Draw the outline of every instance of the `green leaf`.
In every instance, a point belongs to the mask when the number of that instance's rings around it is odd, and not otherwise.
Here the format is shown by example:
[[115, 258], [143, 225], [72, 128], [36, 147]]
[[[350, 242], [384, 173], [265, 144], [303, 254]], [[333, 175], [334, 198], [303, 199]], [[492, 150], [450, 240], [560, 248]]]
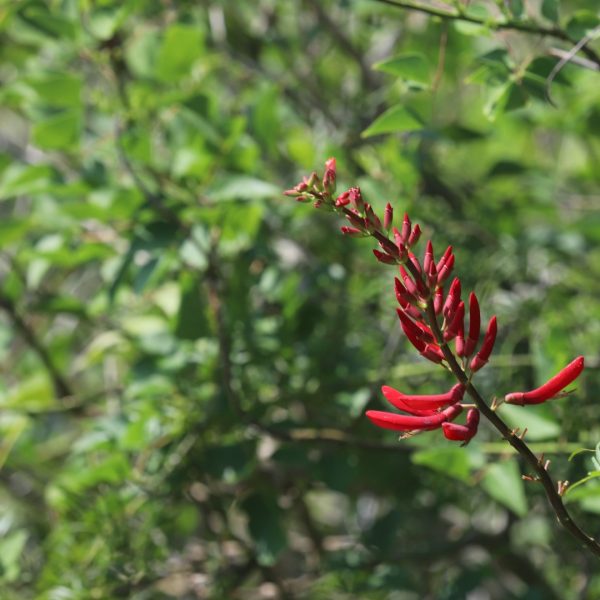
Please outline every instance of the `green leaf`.
[[514, 82], [508, 82], [494, 89], [483, 111], [489, 119], [493, 121], [504, 112], [517, 109], [523, 107], [527, 101], [527, 95], [521, 86]]
[[17, 530], [4, 535], [0, 541], [0, 579], [6, 581], [14, 581], [18, 578], [20, 571], [19, 562], [29, 534], [24, 530]]
[[565, 493], [568, 494], [583, 484], [589, 481], [600, 477], [600, 470], [590, 471], [587, 476], [569, 485]]
[[0, 198], [5, 200], [15, 196], [39, 193], [46, 191], [50, 188], [55, 176], [52, 168], [45, 165], [37, 165], [27, 166], [18, 164], [14, 164], [7, 168], [2, 174], [0, 178]]
[[207, 192], [207, 196], [214, 201], [253, 200], [267, 198], [277, 197], [281, 195], [281, 189], [272, 183], [249, 176], [241, 175], [231, 175], [222, 179], [213, 185]]
[[527, 429], [527, 439], [533, 441], [538, 441], [556, 438], [560, 433], [561, 429], [560, 424], [551, 417], [543, 414], [539, 407], [523, 407], [504, 404], [499, 408], [499, 413], [504, 420], [513, 428]]
[[52, 38], [63, 41], [74, 38], [76, 30], [74, 24], [60, 15], [60, 11], [54, 10], [47, 3], [40, 0], [32, 0], [24, 3], [24, 6], [16, 13], [21, 21], [38, 34], [43, 36]]
[[524, 489], [524, 485], [518, 465], [515, 459], [512, 459], [490, 465], [486, 472], [482, 481], [482, 487], [492, 498], [512, 511], [519, 516], [523, 516], [527, 513], [528, 507]]
[[28, 378], [24, 379], [17, 385], [11, 388], [0, 401], [0, 406], [7, 408], [12, 408], [34, 412], [42, 411], [55, 405], [55, 395], [52, 383], [44, 371], [38, 371]]
[[199, 28], [177, 23], [170, 26], [166, 31], [158, 53], [155, 73], [160, 80], [167, 82], [175, 82], [188, 75], [193, 65], [204, 53], [203, 34]]
[[417, 53], [406, 53], [389, 58], [375, 64], [373, 69], [394, 75], [407, 82], [418, 84], [426, 86], [430, 81], [430, 66], [424, 55]]
[[248, 529], [256, 547], [257, 559], [259, 564], [268, 566], [274, 564], [279, 554], [287, 545], [286, 533], [281, 524], [280, 511], [273, 494], [269, 494], [258, 492], [247, 497], [242, 503], [242, 507], [248, 516]]
[[33, 132], [33, 139], [36, 145], [42, 148], [49, 149], [68, 149], [72, 151], [76, 151], [79, 144], [79, 139], [82, 125], [80, 110], [65, 110], [39, 121], [34, 125]]
[[514, 17], [518, 18], [522, 18], [524, 9], [523, 0], [508, 0], [507, 5], [508, 3], [508, 8]]
[[597, 38], [599, 33], [593, 33], [600, 24], [600, 17], [592, 11], [581, 10], [576, 12], [568, 22], [566, 28], [566, 30], [569, 36], [574, 39], [579, 40], [589, 35], [593, 39]]
[[29, 82], [29, 87], [36, 93], [38, 101], [48, 106], [57, 107], [69, 108], [77, 107], [81, 104], [82, 80], [80, 76], [67, 73], [49, 73], [33, 78]]
[[580, 448], [571, 453], [568, 458], [568, 461], [572, 461], [572, 459], [580, 454], [590, 452], [594, 452], [594, 449]]
[[388, 109], [375, 120], [366, 130], [362, 132], [361, 137], [365, 138], [380, 134], [409, 131], [413, 131], [422, 129], [423, 125], [421, 121], [415, 117], [413, 113], [406, 109], [404, 105], [400, 104]]
[[185, 275], [182, 280], [181, 287], [181, 300], [179, 309], [175, 334], [179, 339], [195, 340], [209, 332], [208, 322], [205, 313], [207, 301], [204, 295], [202, 286], [198, 278]]
[[471, 467], [468, 453], [462, 448], [455, 446], [441, 447], [429, 448], [415, 452], [411, 458], [412, 462], [417, 465], [426, 466], [436, 471], [462, 481], [469, 481], [471, 472]]
[[541, 7], [541, 12], [542, 16], [552, 22], [558, 24], [559, 20], [558, 0], [543, 0]]

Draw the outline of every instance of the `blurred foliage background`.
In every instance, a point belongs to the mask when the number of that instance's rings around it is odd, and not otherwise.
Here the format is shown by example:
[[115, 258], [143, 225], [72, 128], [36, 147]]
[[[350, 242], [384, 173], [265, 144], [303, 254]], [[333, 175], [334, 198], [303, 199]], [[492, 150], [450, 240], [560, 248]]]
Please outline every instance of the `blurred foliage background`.
[[[344, 239], [335, 218], [283, 197], [280, 192], [336, 155], [340, 186], [358, 185], [379, 211], [388, 200], [421, 224], [439, 252], [452, 243], [464, 288], [478, 291], [485, 319], [497, 313], [501, 330], [493, 361], [477, 378], [488, 398], [541, 382], [579, 353], [589, 364], [574, 396], [533, 409], [503, 408], [501, 415], [514, 426], [528, 427], [531, 446], [551, 459], [554, 478], [575, 481], [592, 469], [589, 453], [567, 460], [572, 451], [599, 441], [600, 346], [600, 86], [597, 2], [593, 0], [424, 1], [420, 6], [454, 15], [444, 18], [371, 0], [277, 1], [7, 0], [0, 2], [0, 594], [3, 599], [316, 598], [522, 600], [599, 598], [598, 566], [556, 525], [540, 487], [522, 481], [519, 461], [487, 426], [466, 450], [431, 432], [403, 441], [364, 422], [363, 410], [384, 407], [378, 388], [384, 383], [406, 391], [440, 391], [451, 381], [442, 371], [419, 358], [398, 334], [392, 271], [374, 261], [369, 241]], [[567, 497], [571, 510], [591, 536], [599, 533], [600, 487], [592, 480]], [[579, 41], [589, 44], [571, 60], [558, 63]]]

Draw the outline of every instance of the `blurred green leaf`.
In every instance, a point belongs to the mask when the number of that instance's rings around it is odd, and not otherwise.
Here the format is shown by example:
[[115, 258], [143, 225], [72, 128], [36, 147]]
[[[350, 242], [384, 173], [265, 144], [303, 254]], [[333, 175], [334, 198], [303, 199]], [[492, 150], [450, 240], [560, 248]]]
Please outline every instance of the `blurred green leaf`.
[[559, 5], [558, 0], [542, 0], [541, 11], [542, 16], [554, 23], [558, 23], [559, 19]]
[[499, 413], [509, 426], [514, 428], [518, 428], [522, 431], [527, 428], [527, 440], [536, 441], [557, 438], [561, 431], [561, 427], [559, 423], [550, 416], [542, 413], [539, 407], [523, 407], [504, 404], [499, 408]]
[[403, 54], [388, 58], [375, 64], [373, 68], [386, 73], [394, 75], [407, 82], [425, 86], [429, 84], [430, 80], [430, 67], [424, 55], [423, 54]]
[[523, 516], [527, 513], [528, 509], [523, 480], [516, 460], [511, 459], [489, 465], [486, 469], [482, 484], [483, 489], [495, 500], [509, 509], [519, 516]]
[[14, 581], [18, 578], [20, 571], [20, 561], [28, 536], [26, 530], [13, 531], [6, 535], [0, 541], [0, 581]]
[[281, 552], [287, 545], [286, 533], [281, 524], [280, 510], [273, 496], [262, 493], [254, 493], [243, 500], [242, 506], [248, 517], [248, 527], [257, 551], [257, 559], [259, 564], [267, 566], [273, 565]]
[[441, 447], [419, 450], [412, 455], [411, 459], [414, 464], [427, 467], [456, 479], [467, 482], [471, 479], [471, 467], [468, 453], [461, 448], [453, 446]]
[[204, 53], [203, 34], [198, 26], [194, 27], [178, 23], [173, 23], [164, 32], [162, 42], [157, 54], [155, 71], [160, 80], [167, 82], [173, 82], [188, 74], [195, 63]]
[[396, 105], [383, 113], [365, 130], [361, 134], [364, 138], [386, 133], [401, 132], [419, 130], [423, 128], [422, 122], [415, 117], [413, 113], [408, 110], [404, 105]]

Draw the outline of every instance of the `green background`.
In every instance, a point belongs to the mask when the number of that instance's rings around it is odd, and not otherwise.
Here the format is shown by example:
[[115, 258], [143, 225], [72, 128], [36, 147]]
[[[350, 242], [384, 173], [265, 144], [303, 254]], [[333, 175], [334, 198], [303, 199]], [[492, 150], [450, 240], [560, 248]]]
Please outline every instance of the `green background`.
[[[340, 190], [357, 184], [379, 212], [388, 201], [420, 223], [439, 255], [452, 243], [464, 290], [476, 290], [485, 320], [496, 313], [500, 327], [495, 353], [476, 381], [487, 399], [541, 383], [577, 355], [585, 354], [587, 367], [573, 395], [532, 409], [504, 407], [500, 413], [512, 426], [530, 429], [526, 438], [537, 453], [546, 452], [554, 479], [576, 481], [596, 469], [589, 453], [567, 458], [577, 447], [594, 448], [600, 437], [600, 168], [600, 73], [572, 61], [549, 78], [557, 64], [553, 49], [567, 51], [584, 36], [594, 37], [600, 21], [595, 0], [430, 3], [439, 10], [466, 10], [467, 20], [441, 18], [368, 0], [239, 1], [27, 0], [0, 3], [0, 596], [5, 600], [275, 598], [406, 600], [599, 598], [598, 564], [556, 525], [539, 485], [524, 482], [512, 452], [484, 422], [474, 443], [463, 450], [433, 431], [399, 443], [395, 434], [374, 428], [362, 415], [365, 409], [386, 409], [378, 387], [384, 384], [409, 392], [441, 392], [451, 386], [448, 374], [420, 358], [399, 333], [393, 289], [394, 270], [374, 261], [371, 241], [343, 238], [338, 218], [283, 196], [281, 192], [336, 155]], [[592, 479], [565, 498], [577, 519], [591, 535], [599, 535], [600, 486]], [[493, 27], [491, 22], [558, 30], [569, 39]]]

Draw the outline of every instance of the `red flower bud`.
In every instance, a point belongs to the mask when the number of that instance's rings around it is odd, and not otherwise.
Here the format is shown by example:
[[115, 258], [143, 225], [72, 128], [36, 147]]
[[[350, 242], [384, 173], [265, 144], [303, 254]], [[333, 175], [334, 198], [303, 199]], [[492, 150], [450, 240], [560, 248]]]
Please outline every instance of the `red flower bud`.
[[405, 286], [408, 292], [412, 294], [413, 296], [418, 297], [421, 295], [415, 283], [402, 265], [400, 265], [399, 270]]
[[359, 229], [364, 230], [364, 220], [361, 216], [356, 213], [354, 209], [346, 209], [345, 212], [346, 217], [350, 222], [353, 226]]
[[470, 363], [470, 367], [473, 372], [480, 370], [486, 364], [493, 349], [497, 333], [497, 320], [495, 315], [489, 321], [482, 345], [479, 351]]
[[448, 342], [455, 338], [462, 329], [464, 332], [464, 319], [465, 307], [464, 302], [461, 301], [458, 306], [456, 311], [452, 319], [445, 329], [444, 334], [444, 340]]
[[384, 212], [384, 229], [389, 232], [391, 228], [393, 220], [393, 208], [389, 202], [386, 205]]
[[565, 367], [558, 373], [544, 384], [538, 388], [527, 392], [516, 392], [510, 393], [505, 396], [505, 402], [511, 404], [528, 405], [541, 403], [556, 396], [562, 390], [576, 379], [581, 373], [584, 367], [584, 356], [579, 356]]
[[452, 254], [452, 246], [448, 246], [444, 253], [438, 262], [436, 266], [438, 271], [442, 268]]
[[454, 264], [455, 260], [455, 257], [452, 253], [440, 268], [438, 263], [437, 269], [438, 273], [437, 280], [438, 285], [443, 285], [450, 275], [453, 269]]
[[379, 231], [383, 228], [380, 220], [374, 212], [370, 204], [365, 204], [365, 222], [369, 230], [375, 231]]
[[420, 226], [416, 224], [411, 233], [409, 237], [407, 245], [411, 246], [415, 245], [418, 241], [421, 235], [421, 231]]
[[460, 301], [461, 291], [461, 284], [459, 278], [454, 278], [451, 285], [445, 302], [443, 308], [443, 314], [447, 321], [453, 316], [457, 308]]
[[420, 354], [424, 357], [433, 362], [437, 364], [442, 362], [445, 358], [441, 349], [438, 345], [434, 344], [426, 344], [424, 350]]
[[390, 240], [386, 238], [382, 238], [379, 242], [379, 244], [385, 252], [397, 258], [401, 257], [398, 247]]
[[432, 263], [434, 263], [434, 259], [433, 246], [431, 240], [428, 240], [426, 246], [423, 262], [423, 271], [427, 274], [429, 273]]
[[350, 188], [348, 191], [348, 197], [350, 202], [359, 213], [362, 213], [365, 207], [360, 188]]
[[416, 304], [416, 298], [411, 294], [407, 290], [402, 284], [398, 278], [394, 278], [395, 285], [395, 289], [396, 297], [398, 302], [403, 308], [407, 305], [412, 305]]
[[439, 428], [445, 422], [455, 419], [462, 411], [462, 406], [459, 404], [454, 404], [443, 411], [430, 416], [410, 416], [380, 411], [371, 410], [366, 412], [366, 416], [377, 426], [386, 429], [398, 431], [430, 430]]
[[471, 291], [469, 298], [469, 331], [465, 346], [465, 356], [472, 356], [480, 336], [480, 310], [478, 301], [476, 295]]
[[340, 227], [342, 233], [351, 237], [364, 237], [365, 234], [360, 230], [356, 228], [344, 226]]
[[466, 354], [465, 349], [464, 328], [464, 324], [461, 324], [459, 330], [455, 339], [455, 347], [456, 355], [463, 358]]
[[409, 237], [411, 233], [411, 222], [409, 217], [407, 213], [404, 214], [402, 229], [401, 234], [401, 239], [402, 243], [406, 245], [408, 243]]
[[348, 205], [350, 202], [350, 195], [348, 190], [337, 197], [335, 204], [336, 207], [342, 207]]
[[323, 187], [327, 193], [332, 194], [335, 192], [336, 182], [336, 162], [335, 158], [331, 158], [326, 161], [325, 166], [325, 170], [323, 178]]
[[396, 264], [397, 260], [394, 257], [387, 254], [381, 252], [375, 249], [371, 250], [379, 262], [381, 262], [385, 264]]

